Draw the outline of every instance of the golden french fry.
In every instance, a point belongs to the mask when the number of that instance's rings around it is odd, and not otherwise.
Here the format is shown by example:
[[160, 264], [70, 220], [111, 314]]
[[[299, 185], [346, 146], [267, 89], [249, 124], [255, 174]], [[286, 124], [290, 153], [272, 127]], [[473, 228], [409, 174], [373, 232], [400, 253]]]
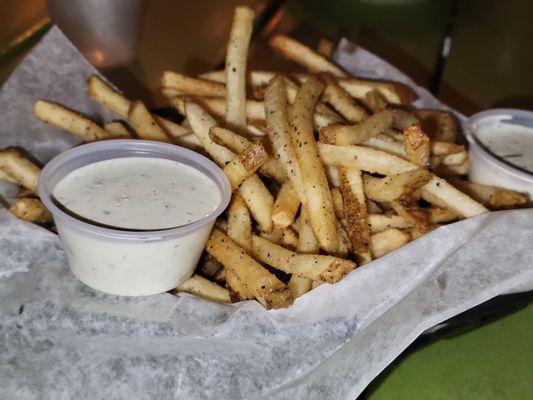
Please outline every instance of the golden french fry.
[[368, 109], [374, 113], [379, 112], [386, 109], [389, 104], [386, 98], [377, 90], [373, 89], [365, 94], [364, 98], [360, 99]]
[[226, 271], [226, 284], [228, 288], [230, 297], [232, 302], [236, 302], [254, 299], [254, 297], [250, 290], [239, 280], [235, 274], [225, 269], [223, 270]]
[[9, 182], [14, 183], [18, 183], [16, 179], [0, 168], [0, 180]]
[[287, 285], [290, 289], [292, 293], [294, 298], [297, 298], [310, 291], [312, 287], [312, 283], [313, 281], [307, 278], [301, 277], [296, 275], [292, 275]]
[[232, 190], [236, 190], [241, 184], [245, 180], [255, 173], [264, 163], [267, 160], [268, 156], [264, 147], [261, 143], [254, 143], [238, 156], [233, 158], [229, 163], [224, 166], [223, 170], [230, 182]]
[[300, 199], [291, 182], [287, 181], [281, 186], [274, 204], [272, 215], [272, 220], [275, 226], [281, 228], [287, 228], [294, 222], [300, 203]]
[[366, 204], [368, 213], [376, 213], [376, 214], [384, 212], [383, 211], [383, 209], [375, 202], [367, 198]]
[[461, 164], [457, 165], [444, 165], [442, 162], [435, 167], [433, 171], [440, 176], [446, 177], [455, 176], [455, 177], [463, 175], [467, 175], [469, 170], [469, 161], [468, 159]]
[[128, 117], [130, 106], [130, 101], [121, 94], [115, 90], [98, 76], [93, 74], [87, 81], [88, 93], [93, 100], [103, 105], [117, 114], [124, 118]]
[[448, 210], [436, 207], [431, 207], [427, 209], [429, 213], [429, 219], [430, 223], [435, 224], [450, 222], [458, 219], [459, 217], [454, 213]]
[[322, 37], [319, 41], [317, 48], [317, 53], [327, 58], [331, 57], [334, 51], [334, 43], [328, 39]]
[[404, 145], [405, 143], [405, 148], [406, 158], [410, 161], [420, 166], [425, 168], [429, 166], [430, 146], [430, 142], [429, 138], [422, 129], [422, 128], [418, 123], [407, 128], [403, 131], [405, 138]]
[[322, 99], [333, 108], [350, 123], [358, 123], [367, 118], [368, 114], [362, 107], [357, 104], [353, 97], [342, 88], [341, 88], [333, 77], [327, 74], [322, 74], [321, 78], [326, 85], [325, 89], [322, 95]]
[[39, 199], [33, 198], [19, 198], [9, 208], [10, 212], [19, 218], [26, 221], [37, 223], [48, 223], [53, 221], [52, 214], [44, 205]]
[[458, 166], [464, 164], [468, 159], [468, 153], [465, 149], [464, 151], [447, 155], [443, 157], [442, 158], [441, 162], [443, 165], [450, 166]]
[[358, 263], [363, 264], [370, 262], [372, 260], [370, 244], [370, 231], [367, 219], [366, 202], [363, 186], [362, 174], [361, 171], [353, 168], [340, 167], [339, 170], [341, 181], [341, 189], [344, 209], [344, 213], [346, 220], [346, 232], [350, 241], [352, 252], [356, 254]]
[[141, 101], [133, 101], [128, 115], [128, 119], [133, 129], [140, 138], [144, 140], [152, 140], [166, 142], [171, 142], [173, 141], [155, 120], [146, 107]]
[[[216, 121], [200, 106], [192, 102], [187, 102], [185, 106], [188, 119], [191, 126], [195, 134], [201, 142], [204, 149], [215, 161], [219, 166], [223, 166], [230, 162], [235, 157], [234, 153], [229, 150], [225, 147], [219, 145], [212, 140], [209, 133], [212, 128], [217, 125]], [[271, 215], [274, 202], [273, 197], [259, 177], [255, 173], [242, 183], [238, 191], [245, 201], [250, 211], [262, 230], [267, 232], [271, 231], [273, 225]]]
[[320, 129], [320, 141], [325, 143], [341, 145], [348, 145], [357, 144], [386, 131], [393, 124], [395, 113], [391, 110], [385, 110], [374, 114], [356, 125], [351, 125], [333, 124]]
[[282, 271], [313, 280], [331, 283], [336, 283], [357, 266], [351, 261], [331, 256], [295, 253], [254, 234], [252, 237], [254, 256], [264, 263]]
[[441, 110], [432, 110], [414, 109], [413, 112], [420, 121], [424, 130], [430, 137], [433, 140], [453, 143], [456, 139], [458, 130], [458, 124], [454, 116], [450, 112]]
[[4, 174], [8, 178], [34, 193], [37, 191], [37, 186], [40, 173], [40, 168], [38, 167], [22, 155], [18, 150], [11, 148], [0, 150], [0, 169]]
[[341, 191], [338, 187], [333, 187], [335, 188], [331, 188], [331, 192], [334, 209], [336, 217], [341, 220], [345, 218], [344, 207], [344, 202], [343, 197]]
[[199, 96], [220, 97], [226, 97], [226, 87], [222, 84], [210, 81], [188, 77], [182, 74], [170, 71], [165, 71], [162, 76], [161, 84], [163, 88], [172, 89], [182, 94]]
[[179, 292], [185, 292], [212, 301], [220, 303], [229, 303], [231, 302], [228, 290], [205, 278], [196, 274], [180, 285], [175, 289]]
[[403, 229], [405, 228], [409, 228], [412, 226], [404, 218], [396, 214], [387, 213], [385, 214], [368, 214], [368, 223], [372, 234], [381, 232], [388, 229], [393, 228]]
[[305, 207], [301, 207], [300, 216], [298, 220], [299, 229], [298, 244], [297, 249], [299, 253], [310, 254], [314, 253], [318, 253], [320, 248], [318, 241], [313, 231], [307, 211]]
[[408, 243], [410, 239], [410, 235], [406, 232], [395, 228], [391, 228], [378, 233], [372, 235], [371, 238], [373, 253], [375, 258], [378, 258]]
[[54, 126], [67, 131], [73, 135], [85, 141], [92, 141], [111, 137], [104, 129], [93, 121], [79, 113], [69, 109], [59, 104], [50, 102], [43, 100], [38, 100], [34, 106], [34, 114], [42, 120]]
[[342, 223], [337, 219], [337, 234], [338, 248], [335, 254], [338, 257], [347, 258], [351, 250], [351, 243], [348, 234], [344, 228]]
[[152, 114], [153, 118], [157, 123], [165, 132], [170, 137], [177, 138], [192, 134], [192, 130], [177, 123], [171, 121], [165, 118]]
[[298, 236], [294, 229], [290, 228], [292, 227], [288, 227], [284, 229], [283, 230], [282, 240], [281, 242], [283, 246], [292, 250], [293, 250], [297, 249], [299, 240]]
[[294, 104], [291, 131], [296, 154], [301, 171], [306, 200], [303, 204], [307, 207], [312, 227], [321, 247], [328, 252], [333, 253], [337, 250], [337, 241], [335, 217], [330, 191], [324, 168], [319, 155], [313, 132], [312, 117], [315, 104], [323, 89], [323, 85], [315, 78], [310, 78], [300, 89]]
[[382, 202], [394, 201], [406, 195], [411, 193], [429, 181], [433, 175], [428, 171], [423, 169], [419, 169], [399, 174], [389, 175], [383, 178], [377, 178], [369, 176], [364, 176], [364, 189], [366, 196], [375, 201]]
[[269, 42], [270, 46], [284, 57], [303, 66], [313, 73], [328, 72], [337, 77], [346, 77], [347, 75], [342, 69], [331, 61], [319, 54], [318, 54], [308, 47], [282, 34], [277, 34], [272, 37]]
[[233, 273], [250, 291], [259, 302], [268, 309], [275, 308], [281, 308], [289, 306], [293, 301], [292, 293], [288, 287], [246, 253], [246, 252], [227, 236], [217, 229], [213, 229], [207, 244], [206, 250], [225, 267], [228, 271]]
[[526, 204], [529, 200], [527, 195], [513, 190], [505, 189], [492, 186], [474, 183], [456, 178], [450, 178], [452, 177], [446, 179], [454, 186], [467, 194], [487, 207], [496, 210], [501, 209], [518, 208]]
[[361, 144], [368, 147], [384, 151], [398, 156], [404, 158], [406, 157], [405, 150], [404, 142], [398, 141], [386, 134], [379, 134], [374, 137], [372, 137], [362, 142]]
[[131, 135], [127, 128], [119, 121], [115, 121], [105, 124], [104, 127], [105, 130], [111, 137], [116, 138], [127, 139], [131, 138]]
[[248, 252], [251, 252], [252, 248], [252, 223], [250, 213], [243, 199], [239, 195], [234, 195], [228, 208], [227, 227], [227, 235], [241, 247]]
[[238, 6], [235, 10], [233, 21], [227, 48], [226, 63], [225, 69], [226, 73], [226, 96], [227, 100], [225, 114], [226, 121], [229, 125], [244, 128], [246, 124], [246, 69], [248, 50], [249, 45], [253, 28], [254, 12], [251, 8], [244, 6]]
[[287, 113], [287, 106], [285, 84], [283, 78], [277, 76], [270, 82], [265, 93], [265, 106], [267, 129], [268, 135], [273, 147], [276, 159], [279, 160], [287, 175], [302, 204], [306, 203], [306, 198], [302, 174], [294, 145]]
[[431, 148], [431, 154], [434, 156], [445, 156], [464, 152], [466, 150], [464, 145], [460, 145], [453, 143], [432, 140], [430, 144]]
[[413, 227], [418, 236], [426, 233], [431, 230], [432, 226], [430, 219], [429, 212], [425, 209], [419, 207], [415, 198], [410, 196], [406, 196], [392, 202], [391, 205], [398, 215], [399, 215]]
[[398, 82], [375, 81], [373, 80], [358, 78], [342, 78], [338, 80], [340, 86], [342, 87], [355, 98], [360, 99], [365, 98], [368, 92], [375, 90], [381, 94], [385, 98], [387, 102], [394, 104], [408, 104], [416, 100], [418, 96], [414, 90], [409, 87]]

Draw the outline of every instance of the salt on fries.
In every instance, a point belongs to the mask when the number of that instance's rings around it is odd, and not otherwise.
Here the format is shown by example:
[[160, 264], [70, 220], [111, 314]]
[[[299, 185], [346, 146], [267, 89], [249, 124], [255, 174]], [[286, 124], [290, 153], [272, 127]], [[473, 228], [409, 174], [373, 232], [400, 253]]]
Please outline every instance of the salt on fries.
[[[333, 44], [322, 40], [318, 52], [284, 35], [273, 35], [269, 44], [280, 55], [306, 68], [308, 72], [286, 74], [269, 71], [247, 70], [247, 58], [254, 17], [253, 11], [246, 7], [237, 7], [228, 44], [225, 70], [207, 72], [195, 78], [167, 70], [161, 76], [162, 91], [172, 106], [187, 119], [181, 124], [151, 113], [143, 102], [130, 100], [98, 76], [92, 76], [87, 82], [89, 97], [121, 118], [101, 126], [84, 115], [51, 101], [39, 100], [35, 105], [35, 115], [44, 121], [69, 132], [86, 142], [119, 138], [139, 138], [169, 142], [202, 151], [222, 168], [231, 182], [233, 197], [225, 216], [218, 219], [206, 246], [209, 262], [221, 267], [209, 276], [203, 268], [176, 289], [222, 303], [255, 299], [267, 308], [287, 307], [297, 298], [321, 284], [334, 284], [355, 268], [392, 251], [443, 224], [484, 213], [488, 210], [518, 207], [529, 201], [525, 195], [509, 190], [471, 183], [460, 178], [468, 172], [468, 150], [454, 142], [458, 129], [458, 123], [448, 111], [414, 109], [408, 105], [417, 98], [415, 92], [404, 84], [350, 76], [330, 59]], [[19, 198], [9, 209], [20, 218], [38, 223], [51, 223], [51, 216], [35, 194], [40, 169], [15, 149], [0, 150], [0, 179], [20, 185]]]

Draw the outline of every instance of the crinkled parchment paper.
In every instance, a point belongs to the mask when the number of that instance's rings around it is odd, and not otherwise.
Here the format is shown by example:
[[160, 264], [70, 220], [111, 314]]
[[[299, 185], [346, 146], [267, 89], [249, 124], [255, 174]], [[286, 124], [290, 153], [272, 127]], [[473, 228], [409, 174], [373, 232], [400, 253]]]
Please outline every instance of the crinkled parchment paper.
[[[4, 210], [0, 212], [0, 399], [299, 399], [354, 399], [372, 379], [424, 330], [479, 303], [518, 287], [533, 287], [533, 254], [531, 247], [533, 211], [517, 211], [491, 213], [441, 228], [376, 261], [357, 269], [335, 286], [323, 285], [297, 300], [290, 309], [266, 311], [256, 301], [220, 306], [186, 294], [129, 298], [106, 295], [88, 288], [74, 278], [69, 271], [59, 239], [48, 231], [16, 219]], [[31, 113], [31, 103], [41, 97], [62, 101], [97, 117], [109, 117], [84, 97], [84, 80], [93, 71], [57, 30], [51, 30], [0, 93], [0, 146], [22, 144], [43, 161], [76, 143], [71, 138], [35, 120]], [[335, 56], [351, 70], [369, 76], [405, 79], [399, 72], [369, 53], [343, 42]], [[427, 105], [433, 105], [434, 100], [424, 95], [422, 101]]]

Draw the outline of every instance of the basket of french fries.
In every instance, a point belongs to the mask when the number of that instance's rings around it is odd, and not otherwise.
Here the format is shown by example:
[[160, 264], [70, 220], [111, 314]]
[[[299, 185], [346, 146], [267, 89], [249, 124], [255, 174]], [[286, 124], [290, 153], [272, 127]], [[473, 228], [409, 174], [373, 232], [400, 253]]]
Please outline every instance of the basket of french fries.
[[[34, 97], [32, 118], [43, 130], [53, 126], [84, 142], [119, 139], [160, 141], [192, 149], [211, 159], [223, 170], [233, 190], [229, 208], [215, 223], [195, 274], [153, 304], [99, 294], [92, 295], [65, 272], [68, 282], [51, 289], [50, 317], [81, 324], [80, 332], [89, 327], [109, 339], [113, 318], [129, 320], [133, 328], [118, 327], [117, 349], [109, 350], [116, 359], [123, 357], [128, 368], [135, 369], [135, 356], [144, 369], [149, 364], [170, 389], [153, 391], [165, 397], [172, 390], [190, 398], [352, 398], [426, 327], [491, 297], [533, 280], [526, 265], [532, 254], [523, 254], [531, 215], [528, 211], [490, 212], [524, 207], [530, 199], [520, 192], [468, 182], [468, 148], [460, 142], [461, 124], [451, 111], [413, 106], [418, 97], [416, 88], [391, 80], [378, 80], [353, 76], [332, 60], [332, 47], [323, 41], [316, 51], [283, 34], [270, 37], [271, 50], [299, 66], [293, 74], [248, 69], [247, 61], [254, 14], [248, 7], [237, 7], [232, 25], [224, 70], [206, 72], [193, 78], [171, 70], [162, 72], [161, 91], [180, 118], [158, 115], [144, 102], [128, 98], [96, 73], [86, 76], [86, 99], [114, 117], [104, 123], [86, 116], [72, 104], [60, 104], [56, 98]], [[20, 149], [6, 146], [0, 153], [0, 179], [18, 187], [8, 211], [20, 219], [54, 230], [52, 215], [36, 194], [41, 166]], [[88, 357], [103, 369], [88, 367], [98, 383], [108, 369], [105, 352], [97, 351]], [[505, 263], [492, 250], [497, 242], [507, 242], [517, 237]], [[127, 349], [128, 334], [138, 329], [142, 333], [138, 352]], [[83, 320], [83, 313], [106, 315], [104, 328]], [[5, 238], [19, 222], [4, 214]], [[59, 317], [65, 300], [80, 316]], [[39, 275], [45, 284], [37, 293], [54, 286], [50, 278]], [[143, 375], [141, 393], [155, 382]], [[165, 367], [161, 367], [164, 343], [169, 347]], [[61, 374], [66, 365], [62, 358], [54, 373]], [[75, 355], [87, 352], [70, 342]], [[23, 364], [36, 348], [21, 354]], [[98, 395], [110, 395], [114, 392], [99, 387]], [[72, 372], [66, 372], [65, 382], [76, 380]], [[39, 230], [48, 243], [56, 238]], [[190, 340], [191, 348], [185, 351], [181, 341]], [[177, 308], [175, 326], [169, 311]], [[139, 370], [123, 379], [130, 382]], [[100, 302], [102, 309], [98, 311], [92, 301]], [[40, 228], [24, 226], [24, 232]], [[160, 338], [153, 329], [162, 329]], [[79, 368], [88, 365], [79, 359]], [[218, 339], [223, 349], [215, 348]]]

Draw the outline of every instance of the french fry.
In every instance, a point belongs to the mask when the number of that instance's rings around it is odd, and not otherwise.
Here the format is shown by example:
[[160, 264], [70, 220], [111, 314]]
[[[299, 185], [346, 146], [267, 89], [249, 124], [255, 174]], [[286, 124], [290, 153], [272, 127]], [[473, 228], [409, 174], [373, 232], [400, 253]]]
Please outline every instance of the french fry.
[[352, 252], [356, 254], [358, 263], [363, 264], [370, 262], [372, 260], [370, 244], [370, 230], [368, 225], [365, 196], [363, 188], [363, 183], [361, 171], [349, 168], [341, 167], [339, 170], [341, 181], [341, 187], [344, 209], [344, 213], [346, 220], [346, 232], [350, 241]]
[[336, 222], [337, 230], [337, 234], [338, 248], [335, 254], [338, 257], [347, 258], [351, 250], [351, 243], [347, 233], [342, 224], [338, 219]]
[[254, 143], [238, 156], [233, 158], [229, 163], [224, 166], [223, 170], [230, 182], [232, 190], [236, 190], [241, 184], [245, 180], [255, 173], [260, 167], [267, 160], [268, 156], [265, 149], [261, 143]]
[[287, 176], [298, 196], [301, 203], [306, 204], [306, 198], [302, 173], [295, 149], [287, 112], [287, 108], [285, 84], [284, 80], [279, 76], [272, 79], [265, 93], [265, 108], [267, 128], [268, 135], [274, 149], [275, 157], [280, 163], [284, 169]]
[[[223, 166], [230, 162], [235, 157], [234, 153], [225, 147], [219, 145], [212, 140], [209, 133], [211, 128], [217, 125], [216, 121], [200, 106], [192, 102], [186, 102], [186, 114], [193, 130], [195, 134], [201, 142], [204, 149], [215, 161], [219, 166]], [[269, 232], [273, 227], [271, 216], [274, 200], [271, 194], [258, 176], [254, 174], [242, 183], [238, 190], [240, 195], [242, 196], [254, 218], [258, 223], [263, 231]]]
[[350, 145], [360, 143], [385, 131], [390, 128], [394, 120], [394, 111], [390, 110], [385, 110], [372, 115], [357, 125], [332, 124], [320, 130], [320, 141], [325, 143], [341, 145]]
[[367, 212], [370, 213], [382, 213], [383, 211], [382, 207], [375, 202], [367, 198], [366, 200]]
[[11, 205], [9, 209], [11, 213], [12, 213], [20, 219], [31, 222], [38, 223], [48, 223], [53, 221], [52, 214], [44, 205], [39, 199], [33, 198], [19, 198]]
[[427, 132], [432, 140], [454, 143], [457, 137], [458, 128], [456, 120], [450, 112], [441, 110], [432, 110], [414, 109], [413, 112], [420, 121], [425, 132]]
[[294, 229], [290, 228], [292, 227], [288, 227], [283, 230], [282, 243], [282, 245], [287, 248], [294, 250], [297, 249], [299, 240], [298, 236]]
[[246, 124], [246, 68], [248, 49], [253, 27], [254, 14], [253, 10], [248, 7], [242, 6], [238, 6], [235, 10], [232, 26], [228, 43], [225, 69], [226, 73], [226, 101], [225, 120], [229, 125], [244, 128]]
[[26, 188], [22, 187], [20, 187], [16, 194], [17, 197], [20, 198], [24, 198], [26, 197], [33, 198], [37, 197], [36, 193]]
[[321, 38], [319, 41], [317, 48], [317, 53], [327, 58], [331, 57], [334, 51], [334, 43], [331, 41], [325, 38]]
[[410, 239], [410, 235], [404, 231], [395, 228], [391, 228], [375, 234], [371, 235], [371, 240], [373, 253], [375, 258], [378, 258], [408, 243]]
[[390, 213], [384, 214], [368, 214], [368, 223], [372, 234], [381, 232], [391, 228], [396, 228], [401, 229], [410, 228], [411, 226], [404, 218], [396, 214]]
[[281, 228], [287, 228], [294, 222], [296, 214], [300, 205], [300, 199], [291, 182], [287, 181], [281, 186], [274, 204], [272, 215], [272, 220], [275, 226]]
[[159, 125], [152, 116], [144, 104], [140, 101], [135, 101], [131, 103], [131, 107], [128, 115], [128, 119], [133, 129], [140, 138], [146, 140], [152, 140], [166, 142], [172, 142], [172, 141], [163, 129]]
[[6, 181], [12, 183], [18, 183], [16, 179], [0, 168], [0, 180], [2, 181]]
[[466, 150], [464, 145], [460, 145], [453, 143], [431, 140], [430, 147], [431, 145], [431, 154], [434, 156], [445, 156], [464, 152]]
[[272, 37], [269, 42], [270, 45], [273, 49], [284, 57], [303, 66], [313, 73], [328, 72], [337, 77], [346, 77], [347, 75], [341, 68], [326, 58], [299, 42], [284, 35], [278, 34]]
[[256, 258], [268, 265], [285, 272], [317, 281], [332, 283], [336, 283], [357, 266], [351, 261], [331, 256], [318, 255], [314, 254], [303, 254], [295, 253], [258, 236], [252, 235], [253, 251]]
[[131, 135], [127, 128], [119, 121], [115, 121], [105, 124], [104, 127], [105, 130], [111, 137], [116, 138], [127, 139], [131, 138]]
[[207, 244], [206, 250], [225, 267], [228, 271], [233, 273], [250, 291], [259, 302], [268, 309], [275, 308], [281, 308], [289, 306], [293, 301], [292, 293], [288, 287], [262, 266], [258, 263], [233, 241], [227, 236], [217, 229], [213, 229]]
[[404, 142], [400, 142], [395, 140], [386, 134], [379, 134], [374, 137], [369, 138], [361, 143], [363, 145], [372, 148], [385, 151], [403, 158], [407, 157], [406, 156]]
[[228, 208], [227, 227], [227, 235], [241, 247], [248, 252], [251, 252], [252, 248], [252, 223], [250, 213], [243, 199], [239, 195], [234, 195]]
[[165, 132], [170, 137], [174, 138], [178, 138], [192, 134], [192, 129], [188, 128], [162, 117], [152, 114], [153, 118], [157, 123]]
[[330, 185], [332, 187], [338, 188], [341, 184], [340, 182], [340, 178], [337, 166], [325, 164], [324, 166], [327, 178]]
[[115, 90], [98, 76], [93, 74], [87, 81], [88, 92], [90, 96], [94, 101], [103, 105], [123, 118], [127, 118], [130, 107], [130, 101], [121, 94]]
[[412, 226], [414, 227], [417, 237], [430, 231], [432, 227], [428, 211], [419, 207], [415, 198], [411, 196], [405, 196], [390, 203], [398, 215], [399, 215]]
[[389, 175], [383, 178], [377, 178], [369, 176], [364, 176], [364, 187], [365, 195], [371, 199], [378, 202], [385, 202], [394, 201], [402, 197], [411, 193], [428, 182], [431, 178], [431, 174], [428, 170], [419, 169], [399, 174]]
[[111, 137], [104, 129], [93, 121], [86, 117], [59, 104], [50, 102], [43, 100], [38, 100], [34, 106], [34, 114], [43, 121], [63, 130], [67, 131], [73, 135], [85, 141], [92, 141]]
[[184, 292], [212, 301], [220, 303], [229, 303], [231, 302], [228, 290], [205, 278], [196, 274], [175, 288], [179, 292]]
[[322, 74], [321, 77], [326, 86], [321, 98], [333, 108], [350, 123], [358, 123], [367, 118], [368, 114], [362, 107], [357, 104], [353, 97], [342, 88], [341, 88], [333, 77], [327, 74]]
[[454, 213], [448, 210], [436, 207], [431, 207], [427, 209], [429, 213], [429, 219], [430, 223], [435, 224], [439, 224], [453, 221], [458, 219], [458, 216]]
[[442, 158], [441, 162], [443, 165], [450, 166], [456, 166], [464, 164], [468, 159], [468, 153], [465, 149], [464, 151], [447, 155], [443, 157]]
[[320, 247], [317, 239], [313, 231], [307, 211], [305, 207], [301, 207], [300, 216], [298, 220], [299, 229], [298, 244], [297, 249], [299, 253], [307, 254], [318, 253]]
[[232, 302], [236, 302], [254, 299], [254, 297], [250, 290], [239, 280], [235, 274], [225, 269], [226, 273], [226, 284], [228, 288], [230, 297]]
[[181, 94], [198, 96], [219, 97], [226, 97], [226, 89], [225, 85], [219, 83], [193, 78], [171, 71], [165, 71], [162, 76], [161, 84], [163, 88], [173, 89]]
[[312, 227], [321, 247], [327, 252], [334, 253], [337, 248], [337, 242], [334, 210], [327, 180], [314, 137], [313, 128], [311, 119], [314, 107], [323, 89], [323, 85], [316, 78], [310, 78], [300, 89], [294, 104], [291, 131], [296, 154], [301, 171], [306, 200], [303, 204], [307, 207]]
[[[210, 138], [216, 143], [227, 148], [233, 152], [237, 153], [241, 153], [247, 149], [253, 142], [242, 136], [228, 129], [215, 126], [210, 129]], [[259, 169], [260, 173], [276, 180], [277, 182], [282, 183], [286, 181], [287, 179], [284, 169], [280, 162], [272, 157], [269, 157]]]
[[294, 298], [297, 298], [310, 291], [312, 287], [312, 283], [313, 281], [307, 278], [301, 277], [296, 275], [292, 275], [287, 285], [290, 289], [292, 293]]
[[409, 87], [398, 82], [391, 82], [379, 81], [357, 78], [342, 78], [338, 80], [340, 86], [355, 98], [360, 99], [364, 98], [370, 92], [374, 90], [378, 91], [390, 104], [409, 104], [416, 100], [418, 96], [414, 90]]
[[451, 178], [446, 178], [451, 184], [477, 201], [489, 208], [495, 210], [501, 209], [518, 208], [526, 204], [529, 200], [527, 195], [513, 190], [505, 189], [492, 186], [474, 183], [456, 178]]
[[409, 127], [404, 130], [405, 142], [404, 140], [405, 148], [406, 158], [413, 163], [425, 168], [429, 166], [430, 146], [430, 142], [429, 138], [422, 129], [420, 125], [416, 124]]
[[190, 133], [190, 134], [177, 137], [174, 138], [174, 143], [180, 146], [199, 151], [203, 148], [202, 147], [201, 143], [197, 137], [197, 136], [192, 133]]
[[373, 89], [365, 94], [365, 96], [361, 100], [368, 109], [374, 113], [379, 112], [385, 110], [388, 106], [388, 102], [386, 98], [377, 90]]
[[18, 150], [11, 148], [0, 150], [0, 169], [6, 176], [25, 188], [35, 193], [37, 190], [37, 186], [40, 172], [40, 168], [38, 167], [22, 155]]
[[432, 170], [437, 174], [444, 177], [467, 175], [469, 170], [469, 161], [468, 159], [461, 164], [457, 165], [446, 165], [442, 163], [439, 164]]
[[331, 188], [331, 190], [332, 200], [336, 217], [341, 220], [345, 218], [343, 198], [341, 191], [338, 187], [333, 187], [335, 188]]

